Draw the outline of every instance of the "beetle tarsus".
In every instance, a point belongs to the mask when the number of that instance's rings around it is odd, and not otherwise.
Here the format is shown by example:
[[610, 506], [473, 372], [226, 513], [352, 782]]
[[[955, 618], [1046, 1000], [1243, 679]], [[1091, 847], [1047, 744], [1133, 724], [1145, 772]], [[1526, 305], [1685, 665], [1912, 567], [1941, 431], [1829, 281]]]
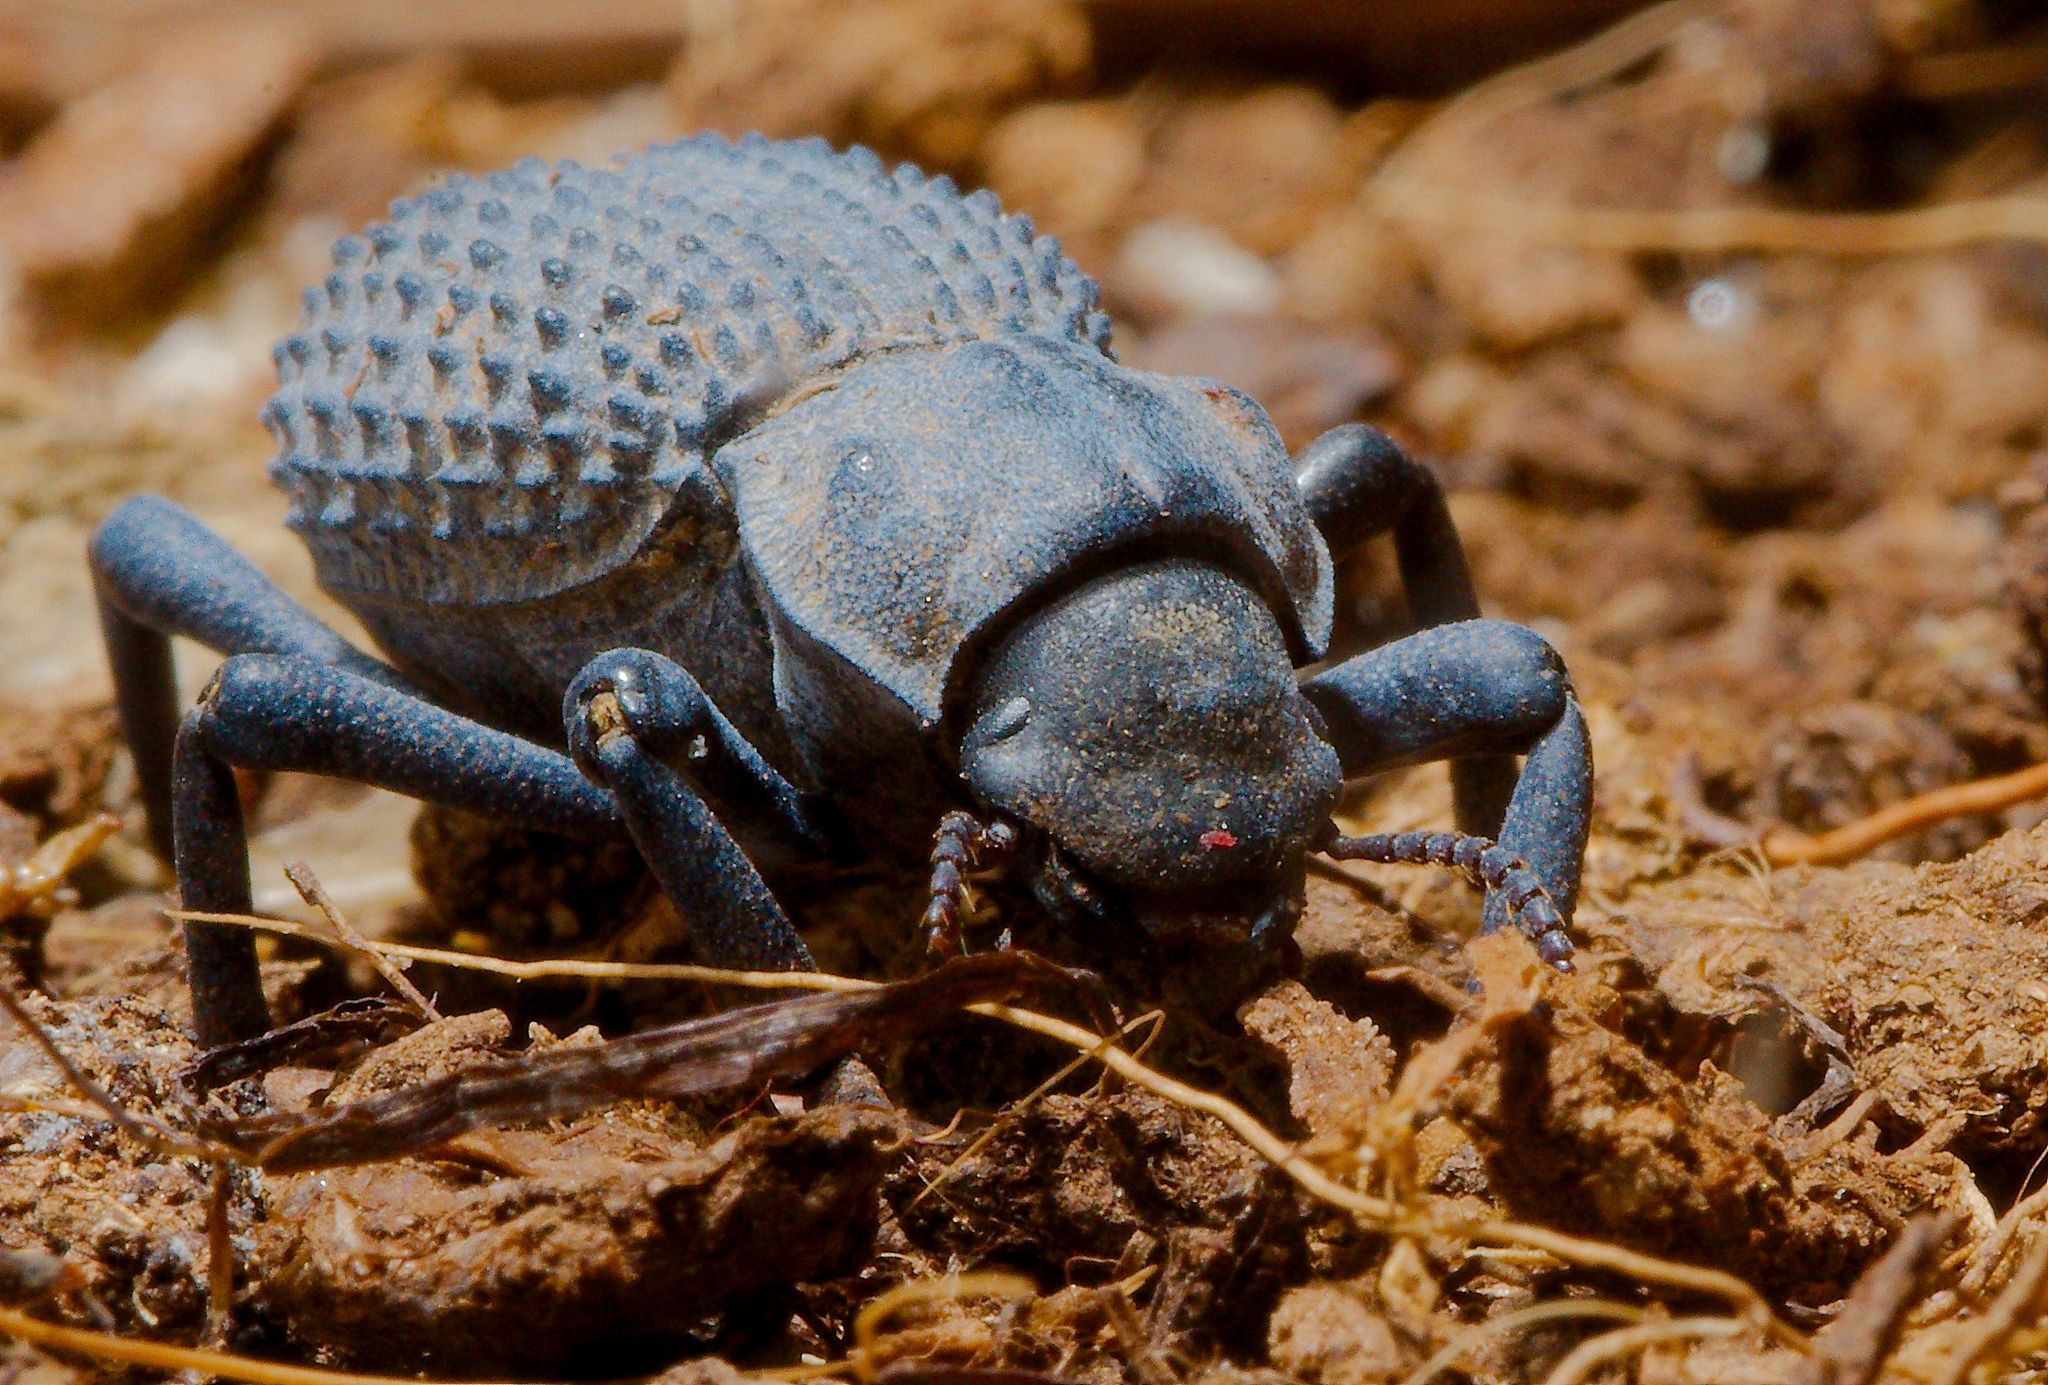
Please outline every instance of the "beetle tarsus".
[[[1383, 432], [1356, 423], [1329, 431], [1295, 458], [1297, 490], [1334, 553], [1342, 556], [1377, 534], [1390, 534], [1418, 634], [1347, 661], [1311, 679], [1304, 690], [1329, 724], [1348, 778], [1426, 760], [1449, 759], [1456, 825], [1462, 832], [1495, 839], [1530, 863], [1566, 922], [1574, 910], [1590, 820], [1593, 764], [1586, 729], [1560, 658], [1534, 630], [1482, 619], [1467, 562], [1438, 479]], [[1487, 898], [1485, 927], [1505, 927], [1510, 912], [1496, 891]]]
[[943, 815], [934, 835], [930, 858], [929, 901], [921, 922], [931, 952], [944, 958], [965, 952], [960, 920], [967, 899], [966, 871], [998, 864], [1015, 852], [1019, 840], [1016, 828], [1001, 818], [985, 823], [965, 811], [953, 810]]
[[1321, 848], [1332, 859], [1387, 864], [1435, 865], [1456, 869], [1479, 880], [1512, 913], [1544, 962], [1560, 971], [1571, 972], [1573, 949], [1561, 912], [1540, 878], [1524, 859], [1490, 839], [1470, 834], [1451, 832], [1411, 832], [1334, 838]]
[[[1526, 755], [1498, 830], [1474, 832], [1471, 822], [1459, 821], [1461, 832], [1497, 839], [1506, 849], [1529, 863], [1546, 887], [1561, 917], [1568, 921], [1575, 906], [1592, 800], [1592, 763], [1586, 728], [1561, 661], [1543, 637], [1525, 627], [1497, 620], [1472, 620], [1437, 626], [1356, 656], [1311, 678], [1302, 690], [1319, 711], [1348, 778], [1432, 760], [1490, 756]], [[1489, 931], [1506, 925], [1508, 915], [1500, 895], [1489, 897], [1485, 919]]]

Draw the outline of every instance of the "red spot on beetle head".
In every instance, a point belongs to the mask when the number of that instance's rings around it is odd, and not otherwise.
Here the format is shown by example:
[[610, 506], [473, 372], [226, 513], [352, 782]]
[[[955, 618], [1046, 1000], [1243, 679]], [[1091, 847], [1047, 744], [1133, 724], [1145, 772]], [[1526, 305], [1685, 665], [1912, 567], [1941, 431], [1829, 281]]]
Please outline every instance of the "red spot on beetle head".
[[1198, 840], [1203, 850], [1208, 851], [1231, 849], [1238, 845], [1238, 841], [1234, 834], [1225, 829], [1211, 829], [1201, 834]]

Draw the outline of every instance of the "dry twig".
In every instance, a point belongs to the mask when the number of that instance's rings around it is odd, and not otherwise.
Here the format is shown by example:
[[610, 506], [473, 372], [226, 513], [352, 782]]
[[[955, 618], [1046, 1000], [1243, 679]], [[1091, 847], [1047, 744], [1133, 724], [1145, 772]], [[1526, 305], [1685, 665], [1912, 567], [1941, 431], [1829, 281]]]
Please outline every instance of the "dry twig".
[[415, 987], [389, 955], [370, 946], [368, 941], [347, 919], [320, 883], [307, 863], [294, 860], [284, 864], [283, 872], [306, 903], [320, 912], [346, 947], [366, 960], [407, 1003], [430, 1022], [443, 1018], [429, 999]]
[[1601, 1366], [1663, 1344], [1740, 1336], [1755, 1330], [1754, 1324], [1731, 1318], [1715, 1317], [1689, 1317], [1647, 1322], [1593, 1337], [1579, 1344], [1559, 1362], [1545, 1379], [1544, 1385], [1579, 1385]]
[[1838, 1317], [1814, 1339], [1813, 1353], [1800, 1367], [1798, 1385], [1867, 1385], [1876, 1380], [1898, 1339], [1909, 1311], [1923, 1298], [1941, 1267], [1941, 1252], [1961, 1223], [1954, 1214], [1932, 1214], [1913, 1218], [1882, 1257], [1860, 1275]]
[[571, 1115], [629, 1099], [671, 1098], [739, 1088], [816, 1070], [831, 1059], [913, 1032], [966, 1005], [1016, 993], [1038, 978], [1062, 972], [1028, 953], [1012, 952], [957, 958], [922, 976], [852, 993], [810, 995], [771, 1002], [584, 1047], [557, 1047], [398, 1089], [343, 1106], [207, 1122], [212, 1135], [264, 1170], [287, 1171], [370, 1163], [419, 1152], [481, 1127]]
[[[1780, 829], [1765, 835], [1762, 845], [1766, 857], [1774, 867], [1801, 864], [1835, 865], [1851, 860], [1890, 840], [1956, 818], [1997, 812], [2048, 794], [2048, 762], [2007, 774], [1944, 787], [1900, 801], [1859, 820], [1814, 837]], [[2048, 236], [2048, 201], [2042, 202], [2044, 236]]]

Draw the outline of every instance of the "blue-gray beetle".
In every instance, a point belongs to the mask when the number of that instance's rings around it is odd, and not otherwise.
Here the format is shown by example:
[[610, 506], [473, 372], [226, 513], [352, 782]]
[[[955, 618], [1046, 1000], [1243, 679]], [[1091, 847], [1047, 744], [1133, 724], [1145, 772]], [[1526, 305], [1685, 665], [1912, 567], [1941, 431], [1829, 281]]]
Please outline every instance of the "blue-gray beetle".
[[[278, 346], [272, 469], [325, 588], [363, 620], [387, 659], [349, 646], [175, 505], [131, 499], [97, 531], [91, 553], [117, 692], [157, 846], [174, 859], [186, 908], [237, 913], [250, 902], [235, 766], [328, 773], [562, 834], [633, 837], [708, 961], [753, 968], [806, 966], [808, 951], [766, 882], [792, 861], [848, 850], [933, 861], [928, 926], [941, 944], [956, 930], [965, 872], [1009, 853], [1056, 917], [1123, 920], [1160, 950], [1289, 935], [1310, 851], [1456, 863], [1491, 881], [1489, 927], [1520, 913], [1545, 956], [1562, 965], [1587, 828], [1592, 772], [1585, 725], [1556, 655], [1530, 630], [1480, 618], [1456, 535], [1434, 479], [1373, 429], [1340, 427], [1291, 462], [1260, 406], [1228, 386], [1120, 367], [1093, 283], [1023, 216], [859, 149], [704, 136], [654, 148], [609, 170], [535, 162], [433, 188], [334, 248], [334, 272], [306, 295], [303, 327]], [[1391, 535], [1420, 633], [1311, 674], [1332, 633], [1333, 553]], [[1345, 778], [1435, 758], [1452, 760], [1461, 832], [1338, 841], [1329, 817]], [[268, 1023], [246, 933], [199, 924], [187, 932], [197, 1028], [207, 1044], [259, 1033]], [[231, 657], [182, 720], [173, 705], [169, 636], [192, 637]]]

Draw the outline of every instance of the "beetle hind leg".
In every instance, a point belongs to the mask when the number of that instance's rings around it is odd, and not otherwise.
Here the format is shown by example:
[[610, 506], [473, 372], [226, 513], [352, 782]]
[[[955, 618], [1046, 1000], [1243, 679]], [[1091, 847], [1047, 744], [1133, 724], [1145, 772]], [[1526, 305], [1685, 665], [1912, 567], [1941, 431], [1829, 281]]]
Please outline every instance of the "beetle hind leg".
[[[1348, 778], [1417, 763], [1478, 758], [1512, 767], [1517, 754], [1525, 757], [1512, 783], [1497, 842], [1506, 853], [1525, 862], [1568, 922], [1575, 908], [1590, 820], [1593, 778], [1587, 726], [1558, 656], [1536, 632], [1502, 621], [1472, 620], [1434, 627], [1346, 661], [1307, 681], [1302, 690], [1320, 714]], [[1494, 890], [1485, 904], [1485, 926], [1490, 932], [1510, 922], [1509, 900]]]
[[286, 654], [340, 667], [393, 686], [404, 685], [396, 672], [354, 647], [299, 604], [187, 510], [157, 496], [137, 496], [121, 504], [93, 533], [88, 552], [121, 722], [135, 763], [152, 844], [166, 860], [172, 859], [172, 759], [179, 718], [170, 637], [192, 638], [224, 655], [251, 653]]
[[[229, 657], [176, 732], [171, 782], [171, 815], [180, 898], [186, 909], [204, 913], [247, 914], [251, 901], [245, 826], [231, 771], [236, 767], [317, 774], [363, 782], [436, 803], [563, 835], [617, 837], [619, 818], [609, 794], [585, 781], [567, 756], [470, 721], [402, 689], [304, 657], [247, 654]], [[251, 1037], [268, 1027], [251, 934], [230, 924], [188, 923], [186, 945], [195, 1027], [205, 1047]]]

